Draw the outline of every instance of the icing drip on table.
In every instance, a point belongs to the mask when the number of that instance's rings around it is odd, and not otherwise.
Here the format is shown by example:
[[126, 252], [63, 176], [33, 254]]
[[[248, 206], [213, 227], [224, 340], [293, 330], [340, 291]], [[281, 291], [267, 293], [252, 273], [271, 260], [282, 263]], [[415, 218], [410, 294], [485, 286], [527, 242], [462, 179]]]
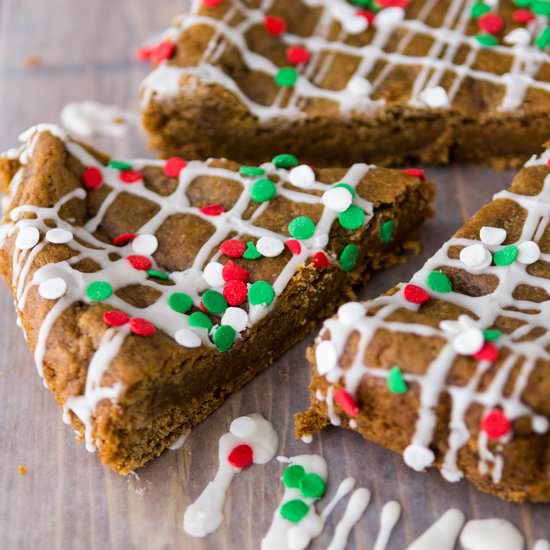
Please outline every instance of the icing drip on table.
[[[212, 28], [212, 36], [196, 66], [182, 67], [168, 64], [169, 59], [163, 59], [155, 70], [142, 82], [142, 99], [144, 108], [152, 101], [174, 96], [183, 90], [181, 80], [184, 76], [193, 79], [187, 85], [189, 92], [198, 81], [220, 85], [238, 98], [248, 111], [262, 121], [278, 118], [297, 118], [305, 115], [306, 102], [310, 99], [327, 99], [338, 104], [342, 113], [375, 111], [384, 105], [384, 100], [374, 98], [396, 66], [420, 67], [411, 85], [409, 105], [417, 107], [450, 108], [467, 78], [504, 87], [504, 93], [497, 110], [510, 111], [520, 106], [529, 89], [550, 92], [550, 84], [537, 77], [540, 69], [549, 59], [546, 53], [529, 44], [546, 28], [548, 17], [540, 14], [522, 30], [523, 40], [508, 40], [502, 45], [494, 44], [491, 48], [496, 54], [511, 59], [509, 73], [498, 74], [477, 68], [476, 62], [484, 47], [477, 36], [466, 36], [466, 29], [471, 19], [472, 1], [452, 0], [441, 26], [433, 27], [427, 21], [437, 4], [437, 0], [426, 0], [415, 19], [407, 19], [406, 10], [394, 6], [386, 7], [379, 11], [370, 25], [357, 8], [342, 0], [303, 0], [303, 4], [321, 10], [317, 25], [309, 37], [299, 36], [285, 31], [277, 35], [285, 47], [302, 46], [309, 54], [309, 60], [296, 68], [296, 80], [290, 88], [282, 88], [271, 105], [260, 104], [245, 94], [234, 79], [220, 67], [220, 60], [225, 50], [230, 47], [238, 51], [248, 71], [261, 73], [277, 80], [281, 68], [265, 56], [250, 50], [244, 38], [252, 28], [263, 24], [274, 5], [274, 0], [263, 1], [258, 9], [249, 8], [240, 0], [225, 0], [229, 6], [222, 19], [211, 18], [200, 2], [195, 2], [190, 14], [176, 20], [176, 25], [167, 32], [165, 39], [177, 43], [181, 33], [195, 26], [203, 25]], [[347, 85], [338, 91], [323, 87], [323, 80], [330, 70], [331, 63], [337, 55], [346, 55], [359, 60], [355, 69], [349, 76]], [[427, 55], [415, 56], [406, 52], [413, 38], [419, 36], [429, 37], [431, 45]], [[349, 44], [351, 40], [369, 28], [374, 27], [373, 37], [368, 44], [360, 46]], [[341, 31], [337, 39], [328, 39], [334, 21], [340, 23]], [[386, 52], [388, 43], [395, 33], [401, 34], [396, 48]], [[457, 53], [467, 47], [468, 54], [461, 64], [456, 64]], [[367, 80], [374, 68], [381, 64], [385, 64], [371, 83]], [[444, 77], [450, 73], [455, 76], [447, 90], [443, 88]], [[500, 2], [492, 2], [491, 6], [496, 15]]]
[[546, 540], [542, 539], [536, 541], [533, 547], [533, 550], [550, 550], [550, 542]]
[[[223, 520], [223, 510], [226, 493], [235, 475], [240, 472], [242, 468], [235, 465], [241, 463], [232, 458], [238, 449], [249, 448], [252, 452], [251, 460], [255, 464], [264, 464], [268, 462], [275, 456], [278, 446], [278, 437], [271, 424], [259, 414], [253, 414], [235, 419], [231, 424], [230, 431], [221, 437], [219, 443], [219, 467], [214, 479], [207, 485], [196, 501], [187, 508], [184, 515], [183, 526], [186, 532], [195, 537], [203, 537], [215, 531], [221, 524]], [[243, 462], [242, 467], [248, 465]]]
[[459, 510], [455, 509], [451, 509], [446, 512], [427, 530], [406, 549], [409, 550], [453, 550], [455, 546], [456, 540], [465, 521], [464, 514]]
[[190, 431], [186, 431], [176, 439], [176, 441], [169, 446], [169, 450], [177, 450], [183, 447], [185, 443], [191, 432]]
[[389, 542], [392, 532], [400, 517], [401, 511], [401, 506], [399, 502], [395, 501], [389, 501], [384, 504], [381, 512], [380, 529], [374, 545], [373, 550], [385, 550]]
[[508, 550], [524, 550], [524, 542], [523, 535], [513, 524], [506, 520], [498, 518], [492, 518], [481, 520], [471, 520], [467, 522], [462, 531], [460, 538], [460, 542], [465, 550], [501, 550], [505, 548]]

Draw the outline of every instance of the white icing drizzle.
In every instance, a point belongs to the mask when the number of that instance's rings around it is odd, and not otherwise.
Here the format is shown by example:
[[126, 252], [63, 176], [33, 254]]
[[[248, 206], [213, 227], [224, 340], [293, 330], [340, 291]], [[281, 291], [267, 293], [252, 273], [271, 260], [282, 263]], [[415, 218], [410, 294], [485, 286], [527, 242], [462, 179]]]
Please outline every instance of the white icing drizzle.
[[501, 550], [505, 548], [508, 550], [524, 550], [524, 539], [521, 533], [513, 524], [506, 520], [498, 518], [490, 518], [492, 519], [475, 520], [471, 520], [467, 522], [462, 531], [460, 538], [460, 542], [465, 550]]
[[222, 436], [219, 441], [219, 467], [214, 479], [207, 485], [196, 501], [187, 508], [184, 515], [183, 526], [186, 532], [194, 537], [203, 537], [215, 531], [223, 521], [223, 510], [226, 493], [234, 476], [242, 470], [229, 464], [227, 458], [230, 452], [240, 444], [245, 444], [251, 447], [253, 451], [253, 463], [258, 464], [264, 464], [268, 462], [275, 456], [278, 446], [278, 437], [271, 424], [260, 415], [256, 413], [235, 420], [240, 421], [246, 418], [247, 427], [246, 434], [236, 435], [232, 425], [231, 431]]
[[[311, 36], [305, 37], [285, 32], [280, 37], [283, 44], [289, 46], [301, 44], [311, 52], [311, 57], [291, 92], [282, 89], [271, 105], [259, 104], [245, 94], [234, 79], [217, 65], [228, 44], [237, 50], [248, 70], [274, 77], [278, 68], [270, 59], [249, 49], [244, 37], [252, 27], [262, 24], [273, 5], [273, 0], [265, 0], [258, 9], [251, 9], [240, 0], [231, 0], [231, 6], [221, 20], [204, 14], [199, 2], [194, 3], [191, 14], [177, 19], [175, 27], [170, 30], [170, 38], [176, 42], [180, 34], [197, 25], [212, 27], [213, 34], [197, 66], [179, 67], [162, 62], [142, 83], [142, 99], [144, 108], [152, 101], [177, 95], [182, 89], [181, 78], [190, 77], [186, 91], [191, 91], [198, 81], [220, 85], [237, 97], [250, 113], [262, 121], [279, 117], [288, 119], [305, 116], [304, 99], [321, 98], [337, 102], [343, 115], [352, 112], [372, 112], [383, 106], [385, 102], [371, 98], [396, 66], [420, 67], [411, 87], [410, 106], [421, 107], [435, 98], [436, 107], [447, 108], [451, 106], [465, 79], [471, 78], [503, 87], [505, 92], [497, 110], [510, 111], [521, 105], [529, 88], [550, 93], [550, 83], [538, 79], [537, 75], [542, 64], [548, 62], [548, 55], [533, 45], [508, 41], [491, 49], [497, 54], [512, 59], [509, 73], [499, 74], [473, 68], [479, 53], [483, 48], [474, 36], [466, 36], [472, 1], [452, 0], [440, 27], [433, 27], [424, 22], [436, 6], [437, 0], [426, 0], [416, 19], [406, 19], [404, 10], [394, 7], [385, 8], [378, 13], [374, 22], [374, 34], [369, 44], [357, 46], [346, 43], [349, 37], [367, 29], [365, 18], [355, 15], [357, 8], [342, 0], [302, 0], [305, 5], [321, 9], [318, 23]], [[337, 54], [343, 54], [359, 59], [358, 66], [349, 77], [348, 85], [339, 90], [322, 88], [322, 82]], [[430, 37], [432, 44], [426, 56], [415, 56], [405, 53], [413, 37], [420, 35]], [[532, 38], [546, 25], [547, 17], [540, 16], [523, 30]], [[395, 51], [388, 52], [384, 49], [396, 30], [403, 34]], [[337, 40], [326, 39], [333, 21], [339, 22], [342, 28]], [[386, 65], [371, 84], [367, 78], [378, 61]], [[466, 46], [470, 52], [459, 66], [454, 62], [457, 52]], [[454, 73], [454, 79], [448, 91], [441, 87], [444, 75]], [[231, 27], [237, 13], [240, 23]], [[365, 82], [357, 94], [357, 82]], [[322, 64], [321, 53], [326, 54]], [[426, 93], [430, 99], [424, 103]]]
[[338, 523], [335, 529], [334, 535], [327, 549], [328, 550], [345, 550], [350, 532], [361, 517], [368, 506], [370, 499], [370, 492], [365, 488], [359, 488], [352, 493], [348, 503], [344, 515]]
[[535, 543], [533, 547], [533, 550], [550, 550], [550, 543], [548, 540], [540, 539], [535, 542]]
[[389, 542], [392, 532], [400, 517], [401, 511], [401, 506], [399, 502], [395, 501], [389, 501], [384, 504], [381, 512], [380, 529], [374, 545], [373, 550], [385, 550]]
[[427, 530], [406, 549], [409, 550], [453, 550], [455, 546], [456, 540], [465, 520], [464, 515], [459, 509], [449, 509]]

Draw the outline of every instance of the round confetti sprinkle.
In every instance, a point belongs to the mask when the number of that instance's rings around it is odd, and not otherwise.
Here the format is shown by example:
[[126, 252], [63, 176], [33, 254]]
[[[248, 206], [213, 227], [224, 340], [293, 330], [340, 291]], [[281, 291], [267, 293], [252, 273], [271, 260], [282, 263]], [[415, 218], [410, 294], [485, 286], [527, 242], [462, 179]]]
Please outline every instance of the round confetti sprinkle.
[[89, 189], [96, 189], [102, 186], [103, 182], [103, 175], [100, 169], [96, 167], [89, 167], [84, 170], [82, 176], [82, 180], [85, 187]]
[[348, 16], [344, 16], [341, 20], [341, 24], [343, 29], [347, 34], [354, 35], [359, 34], [365, 31], [368, 27], [368, 21], [366, 18], [362, 17], [356, 13], [353, 13]]
[[518, 250], [517, 246], [513, 245], [509, 245], [501, 249], [494, 253], [493, 258], [494, 263], [498, 266], [506, 266], [510, 265], [515, 262], [518, 257]]
[[254, 433], [256, 429], [256, 422], [251, 417], [247, 416], [243, 416], [234, 419], [230, 425], [230, 432], [234, 435], [239, 438], [246, 438], [251, 437]]
[[248, 289], [246, 285], [243, 281], [235, 280], [231, 280], [226, 283], [223, 289], [223, 294], [227, 302], [231, 306], [238, 306], [243, 304], [247, 300], [248, 294]]
[[503, 20], [498, 14], [494, 13], [487, 13], [479, 17], [478, 22], [479, 28], [483, 31], [492, 34], [498, 34], [502, 30], [503, 26]]
[[242, 257], [246, 249], [246, 245], [244, 242], [237, 239], [231, 239], [223, 242], [220, 247], [220, 251], [225, 255], [234, 258], [238, 258]]
[[538, 15], [545, 16], [550, 16], [550, 2], [547, 0], [532, 0], [531, 4], [533, 12]]
[[297, 239], [302, 240], [308, 239], [312, 237], [315, 231], [315, 223], [310, 217], [306, 216], [298, 216], [291, 221], [288, 227], [288, 230], [291, 236]]
[[393, 237], [395, 226], [395, 221], [391, 219], [383, 222], [380, 227], [380, 233], [379, 231], [380, 238], [383, 243], [387, 244], [391, 242]]
[[284, 18], [276, 16], [271, 15], [267, 15], [264, 20], [264, 27], [271, 35], [276, 36], [280, 36], [285, 32], [286, 28], [286, 22]]
[[475, 19], [477, 19], [483, 15], [491, 11], [491, 7], [483, 2], [475, 2], [472, 6], [470, 12], [470, 16]]
[[434, 108], [440, 108], [445, 107], [449, 105], [449, 99], [446, 90], [440, 86], [424, 89], [420, 94], [420, 99], [428, 106]]
[[491, 342], [485, 342], [482, 346], [474, 355], [475, 359], [479, 361], [485, 361], [494, 362], [498, 359], [499, 355], [499, 349]]
[[343, 388], [338, 388], [334, 393], [334, 400], [347, 415], [352, 417], [356, 417], [358, 413], [359, 409], [357, 404], [353, 397]]
[[343, 271], [348, 272], [354, 269], [356, 265], [359, 253], [359, 247], [353, 244], [349, 244], [344, 247], [339, 257], [339, 262], [340, 266]]
[[208, 285], [212, 287], [216, 287], [223, 286], [224, 282], [223, 274], [222, 274], [224, 266], [218, 262], [211, 262], [203, 269], [203, 276]]
[[272, 303], [275, 297], [275, 293], [271, 284], [265, 281], [257, 281], [252, 284], [248, 290], [248, 298], [249, 302], [253, 305], [262, 305], [266, 306]]
[[129, 163], [124, 161], [118, 160], [110, 160], [108, 164], [109, 167], [120, 171], [123, 170], [128, 170], [132, 169], [132, 164]]
[[107, 282], [103, 281], [95, 281], [90, 283], [86, 289], [85, 293], [88, 298], [93, 301], [96, 302], [102, 301], [108, 299], [113, 293], [113, 289], [111, 284]]
[[325, 206], [331, 210], [340, 213], [345, 211], [352, 205], [353, 197], [349, 190], [341, 186], [339, 187], [334, 187], [324, 193], [322, 197], [322, 201]]
[[453, 349], [458, 353], [462, 355], [472, 355], [478, 352], [484, 344], [483, 332], [480, 329], [473, 327], [461, 331], [453, 338], [452, 343]]
[[521, 8], [514, 11], [512, 15], [513, 20], [518, 23], [523, 24], [527, 24], [534, 20], [535, 16], [533, 12], [529, 9]]
[[153, 255], [156, 251], [158, 247], [158, 241], [155, 235], [149, 234], [142, 234], [135, 237], [132, 242], [132, 247], [133, 251], [137, 254], [148, 256]]
[[502, 336], [502, 332], [500, 330], [496, 329], [485, 329], [483, 332], [483, 336], [485, 340], [485, 341], [492, 342], [496, 341]]
[[283, 485], [288, 488], [299, 488], [301, 482], [305, 475], [305, 471], [304, 467], [298, 464], [292, 464], [286, 468], [283, 472], [282, 481]]
[[524, 28], [516, 28], [507, 34], [504, 38], [504, 43], [511, 45], [520, 45], [527, 46], [531, 41], [531, 36], [528, 30]]
[[141, 270], [145, 271], [151, 268], [152, 264], [151, 260], [145, 256], [139, 255], [131, 255], [127, 257], [127, 259], [134, 269]]
[[256, 246], [257, 250], [265, 257], [276, 257], [280, 255], [284, 250], [284, 243], [279, 239], [274, 238], [270, 237], [262, 237], [257, 241]]
[[460, 259], [464, 265], [472, 270], [481, 270], [491, 265], [492, 259], [491, 253], [486, 249], [484, 245], [480, 243], [476, 243], [462, 249], [460, 253]]
[[214, 290], [208, 290], [202, 294], [201, 299], [204, 306], [208, 312], [215, 314], [222, 314], [228, 306], [227, 301], [221, 293]]
[[412, 284], [406, 284], [403, 289], [404, 296], [407, 301], [411, 303], [418, 304], [422, 304], [426, 302], [430, 299], [430, 295], [422, 288], [416, 285]]
[[301, 253], [301, 245], [299, 241], [294, 239], [288, 239], [285, 243], [285, 244], [292, 254], [297, 255]]
[[253, 183], [250, 189], [250, 194], [252, 200], [258, 203], [269, 201], [275, 197], [277, 193], [277, 188], [274, 182], [266, 178], [262, 178]]
[[535, 44], [538, 48], [542, 50], [547, 48], [550, 44], [550, 27], [546, 27], [536, 38], [535, 40]]
[[30, 226], [28, 227], [24, 227], [20, 229], [16, 239], [15, 244], [16, 248], [23, 250], [27, 250], [31, 249], [39, 242], [40, 238], [40, 234], [39, 230], [35, 227]]
[[453, 290], [452, 282], [451, 281], [446, 274], [441, 271], [433, 271], [428, 275], [426, 283], [430, 289], [436, 292], [443, 293], [447, 293]]
[[405, 380], [403, 375], [399, 366], [393, 366], [389, 371], [387, 381], [388, 388], [391, 393], [398, 394], [402, 394], [408, 392], [408, 387]]
[[123, 246], [134, 240], [136, 238], [136, 234], [132, 233], [122, 233], [113, 239], [113, 244], [116, 246]]
[[103, 317], [104, 322], [109, 326], [114, 327], [119, 327], [123, 326], [129, 322], [130, 318], [128, 314], [122, 311], [118, 310], [112, 310], [104, 312]]
[[212, 339], [215, 345], [220, 352], [225, 352], [229, 350], [232, 346], [236, 338], [236, 331], [232, 326], [228, 325], [222, 325], [215, 330], [215, 331]]
[[371, 93], [372, 89], [372, 85], [367, 79], [360, 77], [352, 77], [349, 81], [346, 87], [348, 92], [355, 96], [367, 96]]
[[260, 253], [253, 242], [250, 241], [246, 243], [246, 249], [243, 255], [243, 258], [249, 260], [254, 260], [258, 259], [262, 257]]
[[45, 238], [49, 242], [55, 244], [65, 244], [69, 242], [73, 239], [73, 235], [70, 231], [60, 228], [55, 228], [47, 231]]
[[294, 499], [286, 502], [281, 506], [280, 511], [281, 516], [285, 519], [293, 523], [298, 523], [307, 515], [309, 511], [309, 507], [306, 503], [299, 499]]
[[341, 182], [334, 185], [335, 188], [343, 188], [347, 189], [352, 196], [352, 198], [356, 198], [356, 191], [354, 187], [349, 184], [344, 182]]
[[153, 62], [157, 64], [167, 60], [173, 57], [175, 50], [175, 44], [168, 40], [166, 40], [161, 42], [155, 46], [151, 50], [150, 57]]
[[195, 328], [201, 328], [206, 329], [210, 331], [213, 325], [209, 317], [203, 312], [198, 311], [194, 312], [189, 316], [188, 321], [189, 326]]
[[329, 267], [331, 263], [327, 255], [322, 251], [317, 251], [312, 258], [312, 262], [314, 269], [320, 271]]
[[418, 178], [422, 180], [423, 182], [425, 179], [425, 172], [423, 169], [415, 168], [407, 168], [402, 170], [402, 173], [409, 176]]
[[497, 45], [498, 43], [498, 39], [494, 36], [492, 34], [486, 33], [479, 33], [475, 37], [479, 44], [486, 47], [492, 47]]
[[239, 333], [245, 330], [248, 324], [248, 315], [246, 311], [240, 308], [236, 307], [228, 307], [224, 313], [221, 320], [221, 324], [231, 326], [235, 331]]
[[366, 312], [366, 309], [364, 305], [358, 302], [349, 302], [339, 307], [338, 312], [338, 318], [340, 322], [346, 326], [353, 326], [361, 319], [362, 319]]
[[501, 228], [487, 226], [483, 226], [480, 231], [480, 238], [483, 243], [489, 246], [494, 246], [502, 244], [505, 241], [507, 234], [505, 230]]
[[499, 409], [493, 409], [486, 414], [483, 418], [481, 424], [482, 429], [490, 439], [497, 439], [508, 434], [511, 429], [511, 423], [504, 413], [504, 412]]
[[143, 318], [135, 317], [130, 319], [129, 324], [130, 329], [133, 334], [146, 337], [153, 336], [156, 332], [156, 327], [150, 322]]
[[124, 170], [119, 172], [119, 178], [122, 182], [126, 183], [131, 184], [135, 183], [143, 179], [143, 175], [141, 172], [134, 170]]
[[196, 348], [201, 346], [202, 342], [201, 338], [197, 334], [190, 330], [186, 329], [180, 329], [175, 333], [174, 338], [175, 340], [180, 346], [188, 348]]
[[164, 281], [169, 281], [170, 279], [170, 275], [166, 272], [154, 269], [148, 269], [147, 271], [147, 275], [151, 278], [153, 278]]
[[200, 212], [208, 216], [218, 216], [224, 213], [225, 211], [224, 207], [222, 205], [218, 204], [211, 204], [204, 207], [200, 208]]
[[289, 180], [291, 184], [297, 187], [306, 189], [311, 187], [315, 182], [315, 174], [313, 170], [310, 166], [304, 164], [295, 167], [290, 170], [289, 175]]
[[298, 165], [299, 161], [295, 156], [291, 154], [286, 153], [284, 154], [280, 154], [273, 158], [272, 162], [276, 168], [283, 169], [289, 169], [293, 167]]
[[538, 261], [540, 257], [541, 253], [540, 249], [537, 243], [533, 241], [526, 241], [518, 245], [518, 252], [517, 261], [525, 265], [529, 265], [534, 263]]
[[311, 54], [305, 47], [301, 46], [292, 46], [287, 49], [286, 54], [288, 60], [291, 64], [296, 65], [304, 64], [308, 62], [311, 58]]
[[168, 304], [171, 309], [179, 313], [185, 313], [191, 308], [193, 304], [192, 299], [188, 294], [181, 292], [173, 292], [168, 298]]
[[59, 298], [65, 294], [67, 290], [67, 283], [63, 278], [59, 277], [55, 277], [44, 281], [39, 285], [38, 289], [39, 295], [46, 299], [54, 300]]
[[348, 230], [355, 230], [361, 227], [364, 223], [366, 218], [366, 214], [359, 206], [352, 204], [348, 209], [343, 212], [339, 213], [338, 219], [342, 227]]
[[333, 343], [328, 340], [322, 340], [316, 347], [315, 352], [316, 364], [319, 374], [324, 375], [326, 374], [336, 367], [338, 362], [338, 356], [337, 351]]
[[245, 177], [256, 177], [265, 175], [266, 172], [263, 168], [255, 166], [241, 166], [239, 170], [240, 174]]
[[216, 7], [220, 5], [225, 1], [223, 0], [202, 0], [202, 3], [205, 7], [212, 8]]
[[387, 7], [379, 12], [376, 16], [375, 23], [377, 27], [382, 28], [389, 28], [397, 26], [405, 17], [405, 12], [403, 8], [397, 7]]
[[288, 88], [294, 87], [298, 79], [299, 75], [296, 69], [292, 67], [283, 67], [278, 70], [275, 76], [275, 82], [279, 87]]
[[223, 267], [222, 271], [222, 275], [224, 282], [238, 280], [243, 282], [247, 282], [249, 278], [249, 271], [246, 269], [241, 267], [232, 261], [230, 259]]
[[326, 488], [324, 480], [317, 474], [313, 473], [308, 473], [303, 476], [300, 482], [300, 490], [303, 496], [307, 498], [317, 499], [322, 497], [325, 493]]
[[164, 172], [167, 177], [175, 178], [179, 177], [181, 171], [186, 167], [187, 163], [183, 158], [179, 157], [172, 157], [167, 160], [164, 166]]

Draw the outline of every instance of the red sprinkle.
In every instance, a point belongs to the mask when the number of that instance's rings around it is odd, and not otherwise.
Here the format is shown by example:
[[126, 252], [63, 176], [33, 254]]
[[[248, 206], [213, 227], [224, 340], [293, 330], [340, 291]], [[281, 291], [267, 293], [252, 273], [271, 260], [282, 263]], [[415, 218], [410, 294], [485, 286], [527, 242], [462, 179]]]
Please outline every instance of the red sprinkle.
[[179, 177], [180, 172], [185, 168], [187, 164], [185, 160], [180, 157], [172, 157], [166, 161], [164, 168], [164, 172], [167, 177], [172, 177], [176, 178]]
[[491, 342], [485, 342], [479, 351], [474, 354], [475, 358], [480, 361], [488, 361], [493, 362], [497, 360], [499, 356], [499, 349]]
[[202, 2], [205, 7], [212, 8], [216, 7], [221, 4], [222, 4], [224, 0], [203, 0]]
[[490, 439], [497, 439], [507, 434], [511, 429], [511, 423], [504, 413], [504, 412], [499, 409], [493, 409], [486, 414], [482, 420], [481, 425], [482, 429]]
[[299, 241], [294, 239], [290, 239], [285, 242], [285, 243], [288, 249], [295, 255], [297, 255], [301, 253], [301, 245]]
[[358, 10], [355, 15], [365, 18], [370, 26], [373, 22], [375, 19], [375, 13], [369, 10]]
[[123, 170], [119, 172], [119, 179], [125, 183], [131, 183], [129, 184], [135, 183], [143, 179], [143, 174], [135, 170], [129, 169], [127, 170]]
[[357, 404], [353, 397], [343, 388], [340, 388], [334, 392], [334, 400], [341, 408], [346, 414], [352, 417], [356, 417], [358, 413], [359, 409]]
[[406, 284], [403, 290], [405, 299], [410, 302], [416, 304], [420, 304], [424, 303], [430, 299], [430, 295], [422, 288], [416, 285], [412, 284]]
[[209, 313], [208, 311], [204, 305], [202, 299], [201, 299], [198, 306], [199, 310], [206, 314]]
[[287, 49], [286, 53], [288, 61], [293, 64], [296, 65], [307, 63], [311, 57], [311, 53], [305, 48], [301, 46], [292, 46]]
[[139, 255], [131, 255], [126, 258], [133, 267], [138, 270], [147, 270], [151, 268], [152, 264], [151, 260], [145, 256]]
[[116, 246], [123, 246], [134, 240], [136, 238], [136, 234], [132, 233], [122, 233], [113, 239], [113, 244]]
[[409, 5], [409, 0], [377, 0], [377, 4], [385, 8], [390, 7], [394, 7], [405, 8]]
[[116, 310], [106, 311], [103, 315], [103, 319], [106, 324], [112, 327], [119, 327], [125, 325], [130, 319], [128, 314], [122, 311]]
[[413, 168], [402, 169], [402, 173], [412, 177], [416, 177], [422, 180], [423, 182], [425, 179], [425, 172], [423, 169]]
[[312, 259], [313, 267], [317, 270], [322, 270], [326, 268], [330, 265], [330, 261], [326, 254], [322, 251], [318, 251], [313, 255]]
[[240, 258], [244, 253], [246, 249], [246, 245], [244, 242], [237, 239], [231, 239], [223, 242], [220, 246], [220, 251], [225, 255], [234, 258]]
[[533, 12], [529, 9], [519, 9], [514, 11], [512, 15], [514, 21], [521, 24], [526, 24], [534, 20], [535, 16]]
[[131, 332], [137, 335], [144, 336], [150, 336], [154, 335], [156, 331], [156, 327], [151, 323], [145, 319], [137, 317], [130, 319], [129, 323]]
[[173, 42], [166, 40], [151, 48], [150, 58], [153, 62], [157, 64], [169, 59], [173, 56], [175, 49], [175, 45]]
[[264, 20], [264, 25], [267, 31], [274, 36], [279, 36], [285, 32], [286, 28], [286, 22], [283, 18], [276, 16], [271, 15], [267, 15]]
[[253, 462], [253, 449], [247, 444], [240, 444], [232, 449], [227, 458], [228, 461], [231, 466], [241, 469], [250, 466]]
[[231, 280], [226, 283], [223, 289], [223, 295], [230, 306], [237, 306], [241, 305], [246, 302], [248, 293], [247, 286], [243, 281], [237, 280]]
[[152, 50], [151, 47], [145, 46], [142, 47], [137, 49], [136, 54], [135, 54], [137, 59], [141, 61], [149, 61], [151, 58], [151, 54]]
[[200, 210], [203, 214], [211, 216], [216, 216], [220, 215], [225, 212], [225, 210], [223, 206], [219, 204], [211, 204], [204, 207], [200, 208]]
[[483, 15], [478, 19], [479, 28], [483, 31], [492, 34], [498, 34], [502, 30], [503, 26], [503, 21], [502, 17], [495, 13], [490, 12]]
[[222, 272], [222, 276], [225, 281], [231, 281], [236, 280], [244, 282], [247, 282], [249, 278], [249, 271], [241, 267], [232, 261], [230, 259], [223, 267]]
[[103, 177], [102, 173], [98, 168], [94, 167], [89, 167], [85, 169], [82, 175], [82, 179], [85, 187], [91, 189], [95, 189], [101, 187], [103, 183]]

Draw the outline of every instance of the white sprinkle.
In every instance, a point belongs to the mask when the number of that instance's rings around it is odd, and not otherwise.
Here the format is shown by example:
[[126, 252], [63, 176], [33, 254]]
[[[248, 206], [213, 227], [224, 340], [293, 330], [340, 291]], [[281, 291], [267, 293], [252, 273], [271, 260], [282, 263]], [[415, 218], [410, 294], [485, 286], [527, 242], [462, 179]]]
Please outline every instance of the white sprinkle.
[[367, 96], [371, 93], [372, 87], [371, 83], [367, 79], [359, 77], [354, 77], [349, 80], [347, 87], [347, 91], [354, 95], [359, 96]]
[[549, 421], [546, 417], [542, 416], [537, 416], [532, 418], [532, 426], [533, 430], [537, 433], [544, 433], [548, 430], [550, 426], [550, 422]]
[[143, 234], [137, 236], [132, 242], [132, 247], [133, 251], [137, 254], [148, 256], [153, 255], [156, 251], [158, 247], [158, 241], [155, 235], [149, 234]]
[[449, 101], [447, 93], [443, 87], [439, 86], [434, 87], [423, 90], [420, 94], [420, 99], [428, 106], [434, 108], [440, 108], [449, 106]]
[[533, 241], [527, 241], [518, 245], [518, 254], [517, 261], [523, 264], [528, 265], [532, 264], [539, 260], [541, 252], [538, 244]]
[[247, 312], [243, 309], [236, 307], [228, 307], [225, 311], [222, 317], [221, 322], [222, 325], [229, 325], [234, 328], [236, 332], [241, 332], [245, 330], [248, 324], [248, 316]]
[[380, 27], [390, 27], [398, 25], [405, 17], [405, 10], [401, 8], [395, 7], [389, 7], [378, 12], [374, 20], [375, 26]]
[[257, 250], [265, 257], [277, 257], [283, 252], [284, 248], [284, 243], [279, 239], [264, 236], [257, 241], [256, 246]]
[[65, 294], [67, 290], [67, 286], [66, 282], [63, 278], [59, 277], [55, 277], [42, 282], [39, 286], [38, 289], [40, 295], [45, 299], [54, 300], [59, 298]]
[[203, 276], [209, 286], [214, 287], [219, 287], [224, 285], [223, 270], [223, 265], [218, 262], [211, 262], [203, 269]]
[[465, 265], [473, 270], [481, 270], [491, 265], [492, 259], [491, 253], [486, 249], [484, 245], [480, 243], [476, 243], [462, 249], [460, 253], [460, 259]]
[[462, 355], [472, 355], [478, 352], [483, 345], [484, 341], [483, 332], [477, 328], [469, 328], [459, 332], [452, 340], [453, 349], [458, 353]]
[[310, 444], [313, 440], [313, 438], [312, 434], [306, 434], [301, 437], [301, 441], [306, 444]]
[[254, 432], [256, 427], [256, 423], [252, 417], [248, 416], [244, 416], [234, 419], [231, 423], [230, 428], [230, 432], [235, 436], [242, 439], [250, 437]]
[[189, 348], [194, 348], [199, 347], [202, 343], [201, 338], [197, 334], [192, 331], [188, 329], [181, 329], [176, 332], [174, 336], [175, 341], [181, 346]]
[[366, 309], [364, 305], [358, 302], [349, 302], [339, 307], [338, 312], [338, 318], [344, 325], [348, 326], [352, 326], [358, 321], [365, 315]]
[[332, 342], [325, 340], [316, 346], [316, 357], [317, 369], [320, 374], [323, 375], [327, 373], [333, 369], [337, 364], [338, 357], [336, 349], [332, 343]]
[[346, 33], [351, 34], [359, 34], [365, 31], [368, 27], [368, 21], [365, 17], [355, 14], [345, 18], [341, 22], [342, 26]]
[[504, 38], [504, 43], [511, 45], [529, 45], [531, 41], [531, 36], [529, 32], [524, 28], [516, 28], [507, 34]]
[[69, 242], [73, 239], [73, 235], [70, 231], [60, 228], [51, 229], [47, 232], [45, 237], [48, 242], [56, 244], [64, 244]]
[[487, 245], [500, 245], [505, 241], [507, 234], [505, 230], [501, 228], [487, 226], [483, 226], [480, 231], [480, 237], [482, 242]]
[[338, 212], [342, 212], [348, 209], [353, 200], [352, 195], [349, 190], [343, 187], [335, 187], [323, 193], [322, 200], [323, 204], [332, 211]]
[[410, 467], [417, 471], [422, 471], [433, 464], [435, 457], [434, 453], [429, 448], [416, 444], [410, 444], [405, 450], [403, 455], [405, 463]]
[[28, 250], [33, 248], [38, 242], [40, 238], [40, 234], [39, 230], [35, 227], [23, 227], [19, 232], [15, 242], [15, 246], [19, 249], [24, 250]]
[[301, 165], [291, 169], [289, 173], [289, 179], [290, 183], [297, 187], [302, 188], [309, 188], [314, 184], [315, 180], [315, 174], [311, 167], [307, 165]]

